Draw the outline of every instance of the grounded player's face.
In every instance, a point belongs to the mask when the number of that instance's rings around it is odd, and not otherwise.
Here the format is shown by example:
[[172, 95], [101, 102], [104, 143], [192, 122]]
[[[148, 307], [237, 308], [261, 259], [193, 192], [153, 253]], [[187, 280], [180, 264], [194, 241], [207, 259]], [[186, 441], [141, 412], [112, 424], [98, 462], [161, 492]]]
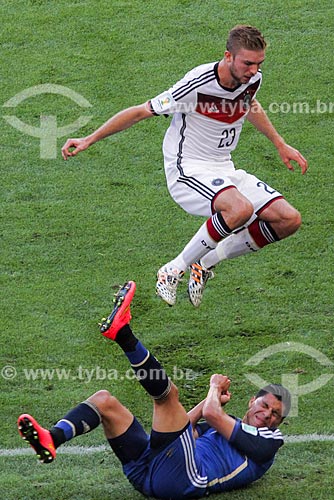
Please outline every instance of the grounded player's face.
[[229, 68], [231, 76], [236, 84], [247, 84], [252, 77], [257, 73], [261, 65], [265, 58], [265, 54], [264, 50], [256, 51], [252, 51], [244, 49], [240, 49], [235, 55], [229, 53]]
[[283, 410], [283, 406], [282, 402], [277, 399], [273, 394], [269, 393], [257, 398], [252, 398], [249, 403], [249, 409], [244, 418], [243, 421], [248, 424], [258, 428], [261, 427], [278, 427], [282, 420]]

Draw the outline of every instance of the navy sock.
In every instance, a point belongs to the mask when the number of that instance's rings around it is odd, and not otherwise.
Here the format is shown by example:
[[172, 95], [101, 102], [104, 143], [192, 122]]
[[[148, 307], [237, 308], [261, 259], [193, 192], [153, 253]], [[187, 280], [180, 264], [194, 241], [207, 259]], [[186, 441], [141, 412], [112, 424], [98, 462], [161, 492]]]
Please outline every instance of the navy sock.
[[66, 441], [68, 441], [74, 437], [89, 432], [97, 427], [101, 422], [101, 417], [96, 407], [86, 400], [85, 402], [81, 403], [66, 414], [63, 419], [59, 420], [50, 431], [52, 437], [56, 448]]
[[129, 325], [127, 324], [117, 333], [116, 341], [120, 346], [129, 360], [138, 380], [145, 390], [155, 399], [162, 399], [168, 394], [171, 384], [166, 372], [158, 361], [134, 335]]
[[128, 323], [125, 326], [121, 328], [117, 334], [116, 339], [116, 341], [121, 348], [122, 348], [124, 352], [130, 352], [135, 351], [135, 350], [138, 340], [133, 333]]
[[60, 428], [58, 428], [54, 426], [50, 430], [50, 432], [55, 448], [58, 448], [59, 446], [67, 441], [64, 431]]
[[171, 383], [164, 369], [156, 358], [138, 341], [136, 347], [135, 351], [125, 353], [130, 362], [138, 380], [142, 386], [153, 399], [162, 399], [166, 397], [170, 391]]

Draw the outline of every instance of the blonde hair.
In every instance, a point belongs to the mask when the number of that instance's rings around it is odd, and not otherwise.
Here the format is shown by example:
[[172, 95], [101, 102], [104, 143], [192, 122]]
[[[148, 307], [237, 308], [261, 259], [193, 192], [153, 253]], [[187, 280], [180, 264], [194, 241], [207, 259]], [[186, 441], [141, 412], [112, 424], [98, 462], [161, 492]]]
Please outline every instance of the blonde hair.
[[226, 45], [226, 49], [234, 55], [241, 49], [245, 49], [255, 51], [265, 50], [267, 44], [263, 36], [260, 31], [256, 28], [251, 26], [243, 25], [237, 25], [230, 31], [228, 37]]

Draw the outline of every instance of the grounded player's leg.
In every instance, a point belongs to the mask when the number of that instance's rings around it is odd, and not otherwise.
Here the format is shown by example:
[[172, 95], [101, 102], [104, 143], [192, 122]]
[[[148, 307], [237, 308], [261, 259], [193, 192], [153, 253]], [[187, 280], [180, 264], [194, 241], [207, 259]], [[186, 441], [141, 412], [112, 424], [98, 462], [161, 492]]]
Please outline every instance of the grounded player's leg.
[[139, 382], [146, 391], [153, 399], [160, 400], [164, 399], [168, 394], [171, 389], [171, 382], [164, 369], [159, 362], [134, 335], [129, 325], [125, 325], [117, 334], [116, 341], [123, 350], [130, 363]]
[[[18, 426], [21, 436], [31, 444], [42, 462], [51, 462], [56, 456], [56, 448], [75, 437], [89, 432], [102, 423], [108, 439], [113, 439], [127, 432], [135, 420], [133, 415], [115, 398], [107, 391], [100, 391], [71, 410], [49, 430], [43, 428], [28, 414], [21, 415], [18, 420]], [[142, 385], [153, 398], [164, 399], [170, 391], [171, 383], [160, 364], [134, 336], [128, 324], [131, 318], [130, 304], [135, 292], [135, 282], [127, 282], [116, 295], [113, 311], [101, 326], [101, 331], [105, 336], [113, 339], [122, 347]]]
[[[124, 285], [116, 295], [114, 308], [110, 315], [100, 326], [100, 331], [104, 336], [113, 340], [120, 346], [128, 359], [140, 383], [152, 398], [157, 399], [164, 399], [170, 391], [171, 383], [163, 368], [158, 361], [134, 335], [129, 325], [131, 318], [130, 305], [134, 295], [135, 289], [135, 283], [130, 281]], [[118, 300], [121, 296], [122, 301]]]
[[[133, 333], [128, 323], [121, 327], [116, 314], [109, 324], [109, 329], [106, 330], [102, 324], [101, 329], [104, 336], [111, 338], [119, 345], [128, 359], [135, 374], [139, 382], [146, 391], [154, 400], [153, 429], [159, 432], [174, 432], [184, 428], [189, 419], [185, 410], [179, 401], [178, 394], [178, 390], [168, 377], [163, 367], [159, 362], [138, 339]], [[130, 318], [130, 301], [127, 301], [127, 307], [128, 313]], [[112, 331], [112, 337], [109, 337], [109, 331]], [[122, 314], [121, 307], [118, 314]], [[108, 415], [112, 414], [110, 409]], [[111, 423], [115, 421], [112, 417]], [[102, 422], [104, 421], [102, 413]]]
[[134, 416], [117, 398], [111, 395], [109, 391], [105, 390], [100, 390], [91, 396], [87, 401], [89, 403], [98, 410], [103, 428], [107, 439], [112, 439], [124, 434], [134, 421]]
[[189, 417], [181, 402], [180, 404], [178, 389], [174, 383], [171, 383], [170, 391], [167, 398], [157, 400], [159, 399], [154, 400], [153, 420], [152, 425], [153, 430], [159, 432], [176, 432], [184, 428], [189, 422]]
[[[122, 326], [117, 316], [122, 314], [122, 305], [119, 310], [110, 321], [107, 330], [103, 324], [100, 329], [104, 336], [111, 338], [119, 345], [128, 359], [140, 383], [153, 400], [154, 404], [152, 431], [150, 439], [152, 449], [159, 449], [178, 437], [189, 423], [188, 415], [178, 399], [178, 390], [168, 377], [164, 369], [159, 362], [134, 335], [128, 323]], [[148, 437], [138, 422], [128, 410], [124, 409], [119, 402], [113, 403], [109, 396], [103, 391], [92, 398], [105, 398], [113, 408], [109, 408], [105, 415], [102, 411], [102, 423], [110, 445], [117, 456], [123, 464], [127, 464], [131, 460], [136, 460], [146, 448]], [[126, 421], [124, 432], [114, 435], [115, 431], [114, 426], [119, 414], [121, 423]], [[129, 319], [130, 322], [130, 303], [133, 297], [133, 293], [131, 299], [126, 301]], [[119, 426], [117, 422], [117, 431], [119, 431]], [[92, 400], [96, 405], [96, 399]]]
[[40, 461], [44, 463], [48, 463], [54, 460], [56, 456], [56, 450], [60, 445], [76, 436], [82, 435], [96, 428], [101, 422], [101, 416], [98, 409], [87, 400], [74, 408], [69, 412], [49, 430], [42, 427], [31, 415], [25, 414], [21, 415], [18, 420], [18, 426], [19, 432], [24, 440], [28, 441], [36, 453]]
[[[107, 439], [111, 447], [123, 464], [131, 460], [135, 460], [142, 452], [149, 438], [131, 412], [106, 390], [100, 390], [89, 398], [72, 409], [49, 430], [40, 426], [32, 416], [25, 414], [20, 416], [18, 422], [19, 433], [32, 446], [41, 462], [48, 463], [56, 459], [56, 449], [62, 444], [76, 437], [91, 431], [102, 424]], [[133, 441], [130, 448], [124, 447], [124, 441], [130, 433]]]

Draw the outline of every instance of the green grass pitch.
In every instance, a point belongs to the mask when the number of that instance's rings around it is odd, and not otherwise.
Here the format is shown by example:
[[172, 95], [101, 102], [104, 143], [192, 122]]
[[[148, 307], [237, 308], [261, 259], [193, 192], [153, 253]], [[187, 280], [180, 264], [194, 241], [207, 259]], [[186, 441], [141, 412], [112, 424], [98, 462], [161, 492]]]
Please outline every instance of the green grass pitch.
[[[16, 417], [25, 410], [48, 426], [97, 389], [107, 388], [128, 406], [149, 429], [152, 405], [138, 384], [126, 377], [128, 366], [119, 350], [98, 334], [97, 321], [109, 312], [114, 287], [128, 279], [136, 280], [138, 287], [133, 306], [133, 329], [176, 378], [181, 372], [190, 376], [177, 380], [184, 405], [189, 408], [206, 394], [210, 373], [225, 372], [232, 378], [230, 412], [242, 416], [250, 396], [256, 389], [245, 375], [252, 373], [277, 383], [289, 376], [301, 388], [309, 384], [316, 390], [300, 395], [296, 415], [288, 418], [281, 430], [288, 436], [319, 434], [333, 436], [333, 293], [333, 122], [332, 49], [331, 38], [334, 10], [332, 2], [289, 0], [284, 3], [272, 1], [234, 2], [187, 0], [143, 1], [17, 0], [13, 2], [1, 1], [1, 66], [0, 99], [1, 106], [0, 273], [1, 300], [0, 403], [0, 474], [3, 500], [105, 500], [131, 500], [143, 497], [129, 485], [111, 451], [104, 449], [91, 454], [63, 454], [50, 466], [40, 465], [26, 447], [16, 432]], [[46, 116], [60, 130], [82, 117], [91, 117], [82, 129], [68, 135], [80, 136], [89, 133], [113, 114], [130, 105], [139, 104], [165, 90], [193, 66], [222, 58], [228, 29], [239, 23], [254, 24], [263, 31], [269, 44], [263, 69], [264, 79], [258, 98], [281, 134], [310, 160], [307, 176], [289, 172], [280, 161], [272, 144], [246, 123], [234, 160], [237, 166], [249, 170], [279, 190], [302, 213], [303, 224], [298, 234], [257, 254], [222, 263], [206, 291], [202, 306], [197, 311], [188, 303], [185, 282], [181, 284], [176, 307], [169, 308], [154, 296], [156, 270], [184, 247], [203, 220], [185, 214], [170, 198], [164, 180], [161, 144], [169, 120], [156, 118], [108, 139], [65, 163], [59, 151], [68, 134], [47, 145], [49, 157], [41, 157], [40, 138], [22, 133], [8, 123], [10, 114], [38, 130]], [[274, 466], [264, 478], [247, 489], [227, 494], [232, 499], [327, 499], [333, 495], [333, 442], [309, 441], [285, 444]], [[44, 94], [32, 96], [13, 106], [2, 106], [22, 91], [44, 84], [63, 86], [85, 98], [92, 106], [84, 108], [64, 95]], [[245, 363], [262, 350], [288, 341], [302, 344], [304, 351], [277, 352], [254, 367]], [[105, 444], [101, 429], [70, 443], [84, 448]], [[314, 380], [327, 376], [327, 383], [316, 389]], [[307, 348], [322, 354], [326, 359], [308, 355]]]

